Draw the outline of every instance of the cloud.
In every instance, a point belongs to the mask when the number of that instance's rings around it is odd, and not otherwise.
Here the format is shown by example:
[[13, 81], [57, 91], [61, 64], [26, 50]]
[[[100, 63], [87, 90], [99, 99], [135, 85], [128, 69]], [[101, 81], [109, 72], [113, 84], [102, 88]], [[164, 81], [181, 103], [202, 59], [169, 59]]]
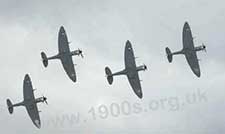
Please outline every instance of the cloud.
[[[223, 70], [225, 66], [224, 57], [225, 40], [223, 26], [225, 21], [224, 14], [223, 1], [205, 1], [201, 0], [181, 1], [135, 1], [102, 1], [85, 0], [53, 1], [17, 1], [0, 1], [0, 29], [1, 51], [0, 55], [2, 62], [0, 67], [1, 81], [0, 87], [1, 97], [0, 123], [2, 132], [7, 134], [28, 133], [40, 133], [47, 134], [52, 132], [57, 133], [120, 133], [160, 133], [171, 134], [176, 133], [191, 134], [224, 132], [223, 105], [224, 107], [224, 82], [225, 74]], [[182, 110], [176, 111], [159, 110], [130, 116], [109, 117], [103, 120], [92, 120], [90, 112], [91, 107], [97, 108], [101, 105], [106, 105], [109, 110], [112, 103], [120, 104], [125, 101], [132, 103], [138, 103], [144, 105], [153, 99], [159, 100], [170, 97], [182, 97], [187, 94], [196, 93], [199, 89], [207, 94], [208, 101], [185, 106]], [[148, 71], [140, 73], [144, 95], [143, 100], [139, 100], [132, 91], [126, 77], [116, 77], [113, 85], [109, 86], [106, 80], [104, 72], [105, 66], [109, 66], [114, 72], [124, 68], [124, 48], [126, 40], [130, 40], [133, 45], [138, 64], [144, 63], [149, 67]], [[8, 97], [15, 103], [22, 100], [22, 80], [26, 73], [30, 73], [34, 87], [38, 89], [35, 93], [36, 98], [43, 94], [48, 97], [49, 106], [39, 105], [43, 127], [40, 131], [35, 128], [29, 118], [24, 108], [15, 108], [14, 116], [9, 115], [4, 102]], [[74, 84], [67, 77], [59, 61], [50, 61], [48, 68], [44, 68], [41, 62], [40, 52], [45, 51], [48, 56], [57, 54], [57, 33], [62, 24], [65, 28], [71, 43], [71, 51], [78, 48], [83, 49], [85, 56], [84, 60], [77, 57], [73, 58], [78, 77], [78, 82]], [[175, 56], [172, 64], [168, 64], [165, 54], [165, 47], [170, 47], [173, 51], [182, 49], [181, 31], [185, 21], [189, 21], [193, 32], [196, 37], [196, 46], [204, 42], [208, 49], [206, 54], [199, 52], [198, 57], [203, 60], [200, 63], [202, 74], [200, 79], [194, 76], [183, 56]], [[46, 123], [50, 120], [67, 115], [77, 114], [81, 115], [82, 123], [71, 126], [53, 128]], [[84, 119], [89, 120], [84, 123]]]

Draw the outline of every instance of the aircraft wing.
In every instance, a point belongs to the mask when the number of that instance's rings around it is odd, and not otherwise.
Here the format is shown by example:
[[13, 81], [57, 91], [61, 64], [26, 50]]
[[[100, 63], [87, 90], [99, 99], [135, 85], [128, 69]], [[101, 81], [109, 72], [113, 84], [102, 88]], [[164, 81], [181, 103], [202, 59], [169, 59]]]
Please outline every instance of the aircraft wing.
[[25, 102], [27, 100], [34, 100], [35, 99], [33, 91], [32, 83], [30, 78], [28, 74], [26, 74], [24, 79], [23, 86], [23, 94]]
[[187, 49], [194, 50], [194, 44], [192, 34], [191, 29], [188, 23], [187, 22], [184, 24], [183, 31], [183, 49]]
[[61, 61], [64, 69], [69, 77], [72, 81], [76, 82], [76, 74], [73, 61], [72, 58], [72, 56], [70, 55], [63, 55], [65, 56], [61, 57]]
[[24, 79], [23, 89], [24, 99], [26, 109], [32, 121], [36, 127], [40, 128], [41, 124], [38, 110], [33, 91], [32, 83], [30, 78], [28, 74], [27, 73]]
[[127, 71], [127, 77], [130, 84], [136, 95], [140, 98], [142, 98], [142, 91], [139, 77], [138, 72], [136, 69], [136, 64], [134, 54], [131, 43], [128, 41], [126, 42], [125, 51], [125, 67]]
[[188, 23], [187, 22], [184, 24], [183, 31], [183, 48], [185, 51], [185, 56], [188, 63], [195, 75], [198, 75], [196, 76], [200, 77], [200, 69], [198, 60], [194, 45], [193, 39], [190, 27]]
[[132, 46], [130, 42], [131, 41], [127, 41], [126, 43], [125, 50], [125, 68], [129, 68], [137, 70], [136, 69], [136, 64], [133, 50]]
[[185, 53], [185, 56], [187, 61], [193, 72], [196, 76], [200, 77], [201, 73], [200, 75], [200, 69], [198, 60], [197, 55], [195, 51], [189, 51]]
[[76, 82], [76, 75], [74, 66], [73, 62], [72, 57], [70, 54], [70, 52], [69, 43], [67, 37], [66, 32], [63, 26], [61, 26], [59, 31], [58, 38], [58, 48], [59, 54], [63, 54], [62, 55], [60, 58], [64, 69], [69, 77], [72, 81]]
[[63, 26], [61, 26], [58, 34], [58, 47], [59, 55], [61, 53], [70, 52], [69, 44], [66, 32]]
[[42, 127], [41, 126], [41, 123], [39, 113], [36, 102], [34, 101], [29, 102], [31, 103], [28, 102], [26, 106], [26, 109], [34, 125], [38, 128]]
[[132, 75], [130, 72], [130, 75], [127, 75], [128, 79], [129, 82], [136, 95], [140, 98], [142, 98], [142, 91], [139, 77], [138, 72], [134, 72]]

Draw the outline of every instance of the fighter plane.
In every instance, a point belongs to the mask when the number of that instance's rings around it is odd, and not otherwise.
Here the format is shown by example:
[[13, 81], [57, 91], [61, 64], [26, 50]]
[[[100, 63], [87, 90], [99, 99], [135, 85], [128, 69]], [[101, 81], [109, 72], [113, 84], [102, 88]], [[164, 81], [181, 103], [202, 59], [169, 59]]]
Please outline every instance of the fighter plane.
[[14, 108], [15, 107], [24, 106], [26, 109], [33, 123], [36, 127], [40, 129], [41, 127], [41, 122], [38, 109], [37, 104], [41, 102], [44, 103], [48, 104], [47, 102], [47, 98], [43, 96], [44, 97], [36, 98], [34, 97], [34, 93], [33, 93], [35, 89], [33, 89], [32, 83], [30, 78], [28, 74], [26, 74], [23, 83], [23, 92], [24, 100], [22, 102], [15, 104], [11, 104], [13, 103], [9, 100], [11, 99], [7, 99], [7, 103], [8, 109], [10, 114], [13, 114]]
[[197, 57], [197, 51], [205, 51], [206, 53], [206, 46], [203, 44], [200, 46], [195, 47], [194, 44], [193, 38], [190, 26], [189, 25], [186, 21], [183, 28], [183, 49], [180, 51], [174, 52], [172, 53], [170, 49], [167, 47], [165, 48], [166, 52], [169, 63], [171, 63], [173, 59], [173, 55], [177, 55], [181, 54], [185, 55], [187, 61], [190, 67], [194, 74], [198, 77], [202, 76], [201, 75], [199, 64], [199, 61]]
[[139, 71], [143, 71], [147, 70], [147, 66], [146, 65], [142, 65], [137, 67], [136, 64], [133, 49], [131, 44], [129, 40], [126, 42], [125, 49], [125, 69], [124, 69], [121, 71], [114, 73], [112, 73], [109, 67], [106, 67], [105, 70], [106, 75], [108, 83], [111, 85], [113, 82], [113, 76], [124, 75], [126, 75], [131, 86], [136, 95], [141, 99], [143, 96], [141, 85], [138, 73]]
[[70, 42], [68, 42], [68, 40], [66, 32], [63, 26], [61, 26], [58, 35], [58, 54], [54, 56], [48, 58], [44, 52], [41, 52], [42, 61], [45, 68], [46, 67], [48, 66], [48, 60], [58, 59], [61, 60], [63, 67], [70, 79], [74, 82], [76, 82], [76, 74], [73, 61], [72, 58], [72, 56], [77, 55], [82, 57], [83, 59], [83, 55], [82, 50], [79, 49], [74, 51], [70, 51], [70, 47], [69, 46]]

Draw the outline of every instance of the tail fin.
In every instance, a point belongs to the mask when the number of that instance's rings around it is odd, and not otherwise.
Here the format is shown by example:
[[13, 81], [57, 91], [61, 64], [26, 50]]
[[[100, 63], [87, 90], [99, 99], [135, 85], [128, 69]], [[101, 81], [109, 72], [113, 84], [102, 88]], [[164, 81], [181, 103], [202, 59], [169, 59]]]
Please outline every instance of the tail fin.
[[167, 58], [170, 64], [172, 62], [173, 58], [173, 54], [172, 54], [170, 49], [167, 47], [166, 48]]
[[9, 113], [12, 114], [13, 112], [14, 111], [12, 102], [8, 99], [7, 100], [7, 104]]
[[48, 59], [45, 53], [43, 52], [41, 52], [42, 61], [45, 68], [46, 67], [48, 66]]
[[113, 82], [113, 76], [111, 71], [109, 67], [106, 67], [105, 70], [106, 75], [108, 83], [111, 85]]

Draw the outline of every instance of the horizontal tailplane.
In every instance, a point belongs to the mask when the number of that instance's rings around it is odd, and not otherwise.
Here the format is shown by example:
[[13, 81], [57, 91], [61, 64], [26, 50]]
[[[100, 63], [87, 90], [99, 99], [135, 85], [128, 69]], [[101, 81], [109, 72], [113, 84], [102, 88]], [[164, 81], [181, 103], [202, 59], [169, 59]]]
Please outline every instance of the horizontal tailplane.
[[173, 58], [173, 54], [172, 54], [170, 49], [167, 47], [166, 46], [166, 50], [167, 58], [170, 64], [172, 62]]
[[48, 59], [45, 53], [43, 52], [41, 52], [41, 56], [44, 67], [47, 67], [48, 65]]
[[111, 85], [113, 82], [113, 76], [111, 71], [109, 67], [106, 67], [105, 70], [106, 75], [108, 83]]
[[8, 99], [7, 100], [7, 104], [9, 113], [12, 114], [13, 112], [14, 111], [12, 102]]

